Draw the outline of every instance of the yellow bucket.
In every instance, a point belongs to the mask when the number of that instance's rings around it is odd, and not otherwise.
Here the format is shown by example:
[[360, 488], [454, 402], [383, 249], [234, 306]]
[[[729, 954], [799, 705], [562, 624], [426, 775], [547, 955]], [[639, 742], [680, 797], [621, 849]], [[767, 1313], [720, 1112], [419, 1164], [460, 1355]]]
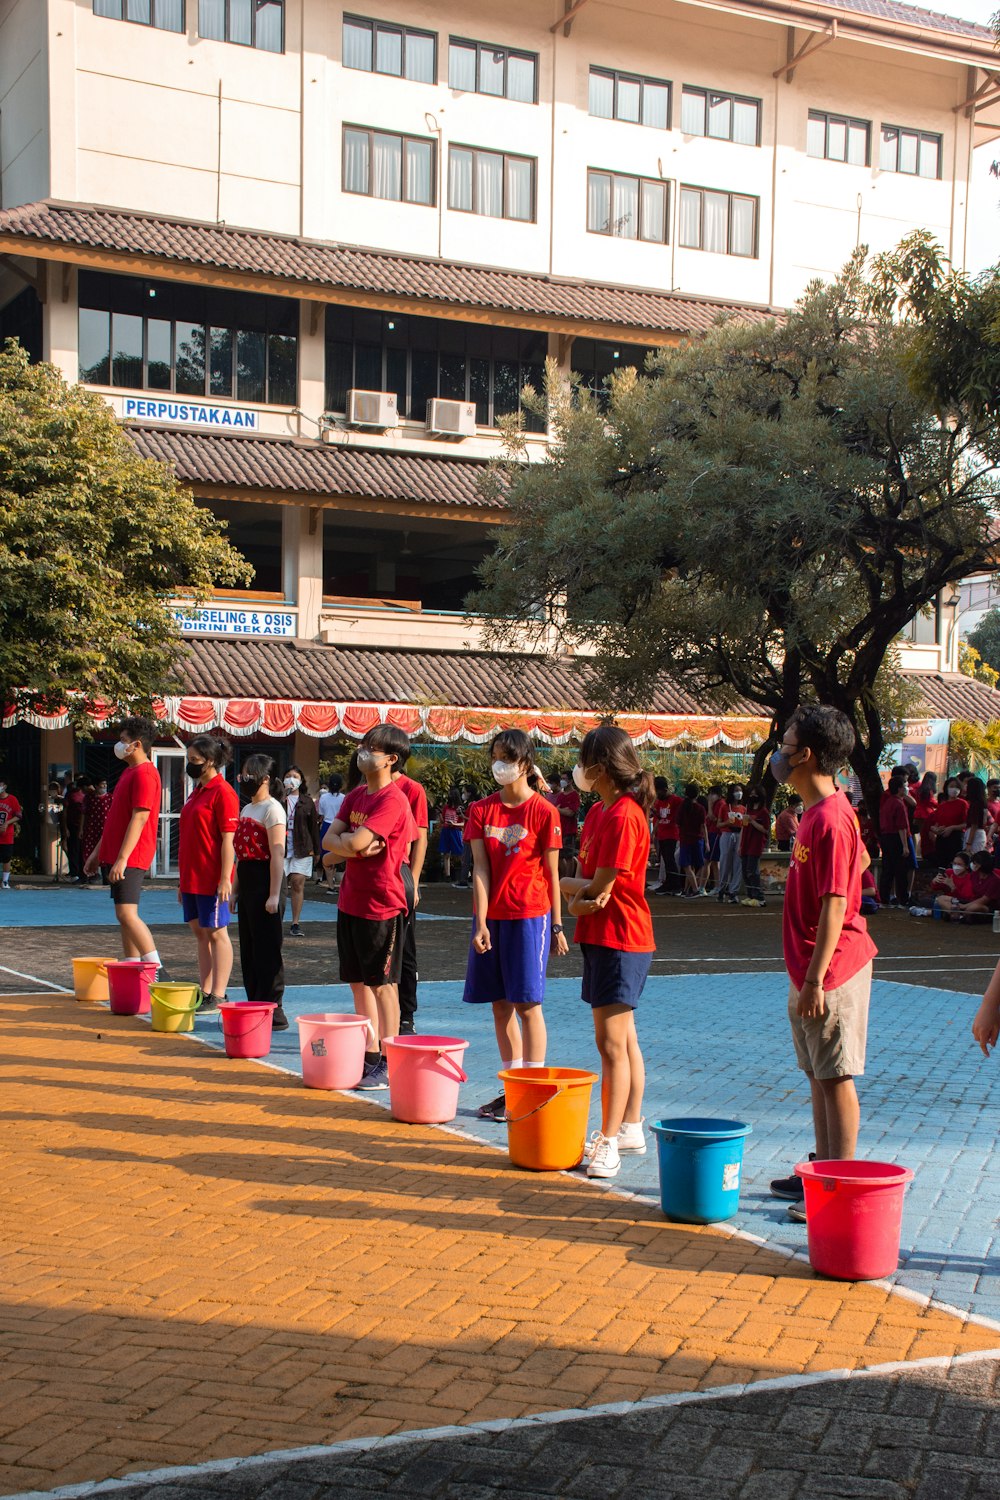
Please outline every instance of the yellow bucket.
[[77, 1000], [83, 1002], [109, 1002], [109, 989], [106, 965], [115, 960], [104, 957], [85, 956], [72, 958], [74, 994]]
[[203, 1000], [203, 993], [197, 985], [165, 982], [150, 986], [151, 1022], [153, 1031], [176, 1033], [193, 1031], [195, 1014]]

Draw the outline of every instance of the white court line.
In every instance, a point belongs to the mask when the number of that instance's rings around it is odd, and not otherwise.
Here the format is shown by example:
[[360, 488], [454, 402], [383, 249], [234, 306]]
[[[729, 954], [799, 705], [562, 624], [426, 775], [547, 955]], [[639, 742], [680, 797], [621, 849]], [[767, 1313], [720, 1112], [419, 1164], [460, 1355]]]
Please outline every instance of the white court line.
[[0, 971], [11, 974], [19, 978], [26, 979], [60, 993], [69, 994], [73, 994], [72, 990], [45, 980], [31, 974], [21, 972], [0, 964]]
[[865, 1368], [812, 1372], [747, 1383], [722, 1386], [703, 1391], [655, 1395], [632, 1402], [625, 1401], [582, 1408], [545, 1412], [518, 1418], [404, 1431], [386, 1436], [350, 1439], [325, 1445], [311, 1445], [239, 1458], [210, 1460], [200, 1464], [163, 1468], [101, 1481], [90, 1481], [43, 1491], [33, 1490], [6, 1496], [3, 1500], [79, 1500], [96, 1494], [113, 1494], [131, 1486], [178, 1482], [185, 1479], [261, 1468], [270, 1465], [380, 1451], [415, 1443], [432, 1443], [512, 1430], [642, 1414], [692, 1404], [798, 1389], [839, 1381], [876, 1378], [915, 1371], [945, 1369], [1000, 1358], [1000, 1348], [950, 1356], [934, 1356], [912, 1361], [897, 1361]]
[[[897, 955], [877, 953], [873, 962], [901, 962], [943, 960], [959, 963], [962, 958], [961, 952], [934, 954], [912, 953]], [[654, 958], [653, 962], [667, 962], [679, 964], [732, 964], [735, 960], [733, 954], [720, 957], [699, 956], [695, 957], [664, 957]], [[737, 960], [741, 963], [776, 963], [781, 964], [780, 958], [772, 957], [742, 957]]]

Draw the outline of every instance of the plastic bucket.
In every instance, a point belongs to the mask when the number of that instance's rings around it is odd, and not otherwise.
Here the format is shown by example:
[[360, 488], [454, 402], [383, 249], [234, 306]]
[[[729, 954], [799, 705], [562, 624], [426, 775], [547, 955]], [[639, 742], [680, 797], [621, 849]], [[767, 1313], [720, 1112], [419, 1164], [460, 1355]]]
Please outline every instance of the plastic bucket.
[[155, 981], [159, 966], [152, 962], [132, 959], [109, 963], [106, 965], [111, 1013], [122, 1015], [148, 1014], [151, 1008], [150, 995], [150, 985]]
[[468, 1080], [462, 1065], [462, 1059], [469, 1042], [452, 1037], [423, 1035], [386, 1038], [383, 1043], [387, 1058], [391, 1114], [397, 1120], [408, 1123], [431, 1124], [446, 1123], [454, 1119], [457, 1112], [460, 1085]]
[[72, 958], [74, 995], [77, 1000], [83, 1002], [107, 1002], [109, 998], [107, 966], [115, 960], [102, 957], [85, 956]]
[[597, 1075], [584, 1070], [545, 1067], [502, 1070], [498, 1075], [504, 1086], [508, 1119], [508, 1151], [513, 1165], [537, 1171], [563, 1171], [578, 1166], [583, 1157], [593, 1084], [598, 1081]]
[[675, 1221], [706, 1224], [721, 1221], [732, 1217], [738, 1210], [744, 1139], [753, 1130], [749, 1124], [735, 1120], [706, 1118], [672, 1118], [651, 1125], [657, 1139], [661, 1203], [664, 1216]]
[[194, 984], [164, 983], [150, 985], [151, 1013], [152, 1030], [160, 1032], [189, 1032], [193, 1030], [195, 1013], [202, 1003], [203, 996], [200, 988]]
[[820, 1275], [843, 1280], [874, 1280], [890, 1275], [898, 1265], [903, 1201], [906, 1187], [914, 1175], [910, 1169], [889, 1163], [851, 1160], [827, 1160], [801, 1163], [794, 1170], [803, 1179], [810, 1263]]
[[222, 1002], [218, 1008], [223, 1030], [226, 1055], [231, 1058], [259, 1058], [267, 1055], [271, 1049], [273, 1015], [277, 1005], [273, 1002]]
[[374, 1039], [370, 1021], [366, 1017], [351, 1013], [315, 1013], [298, 1018], [303, 1083], [306, 1087], [325, 1090], [347, 1090], [355, 1088], [362, 1078], [366, 1045], [369, 1034]]

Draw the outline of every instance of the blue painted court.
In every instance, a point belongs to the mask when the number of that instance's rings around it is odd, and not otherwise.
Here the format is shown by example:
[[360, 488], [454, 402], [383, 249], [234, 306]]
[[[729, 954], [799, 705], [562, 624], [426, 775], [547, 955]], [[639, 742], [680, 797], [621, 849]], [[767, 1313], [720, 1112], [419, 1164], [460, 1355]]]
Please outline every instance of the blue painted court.
[[[113, 905], [108, 888], [98, 885], [56, 887], [27, 887], [13, 890], [0, 897], [0, 927], [22, 928], [96, 926], [117, 926]], [[144, 890], [141, 900], [141, 916], [150, 925], [181, 923], [181, 914], [176, 889], [164, 889], [152, 885]], [[337, 905], [333, 898], [318, 896], [314, 900], [310, 889], [300, 919], [302, 924], [336, 922]], [[451, 922], [468, 919], [421, 912], [418, 920]]]

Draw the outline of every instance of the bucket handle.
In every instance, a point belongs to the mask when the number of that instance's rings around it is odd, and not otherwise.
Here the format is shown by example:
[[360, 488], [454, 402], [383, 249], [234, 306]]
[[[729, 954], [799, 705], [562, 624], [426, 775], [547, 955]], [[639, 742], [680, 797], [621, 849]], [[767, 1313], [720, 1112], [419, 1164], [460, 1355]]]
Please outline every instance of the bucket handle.
[[[270, 1018], [266, 1011], [259, 1016], [256, 1021], [252, 1023], [241, 1032], [240, 1035], [246, 1035], [267, 1023], [269, 1019], [273, 1018], [273, 1009]], [[223, 1014], [220, 1010], [217, 1015], [217, 1019], [225, 1034], [225, 1027]]]
[[457, 1077], [459, 1083], [464, 1083], [468, 1081], [468, 1075], [457, 1060], [451, 1056], [448, 1050], [444, 1049], [438, 1049], [436, 1055], [439, 1062], [444, 1062], [450, 1064], [455, 1070]]
[[172, 1013], [185, 1014], [198, 1010], [203, 1002], [204, 996], [200, 987], [196, 987], [196, 993], [197, 997], [194, 1006], [184, 1006], [180, 1007], [172, 1005], [158, 996], [150, 996], [158, 1006]]
[[505, 1123], [510, 1124], [515, 1123], [519, 1123], [538, 1113], [554, 1100], [561, 1092], [566, 1092], [557, 1084], [547, 1086], [553, 1087], [553, 1093], [539, 1104], [521, 1116], [516, 1117], [506, 1116]]

